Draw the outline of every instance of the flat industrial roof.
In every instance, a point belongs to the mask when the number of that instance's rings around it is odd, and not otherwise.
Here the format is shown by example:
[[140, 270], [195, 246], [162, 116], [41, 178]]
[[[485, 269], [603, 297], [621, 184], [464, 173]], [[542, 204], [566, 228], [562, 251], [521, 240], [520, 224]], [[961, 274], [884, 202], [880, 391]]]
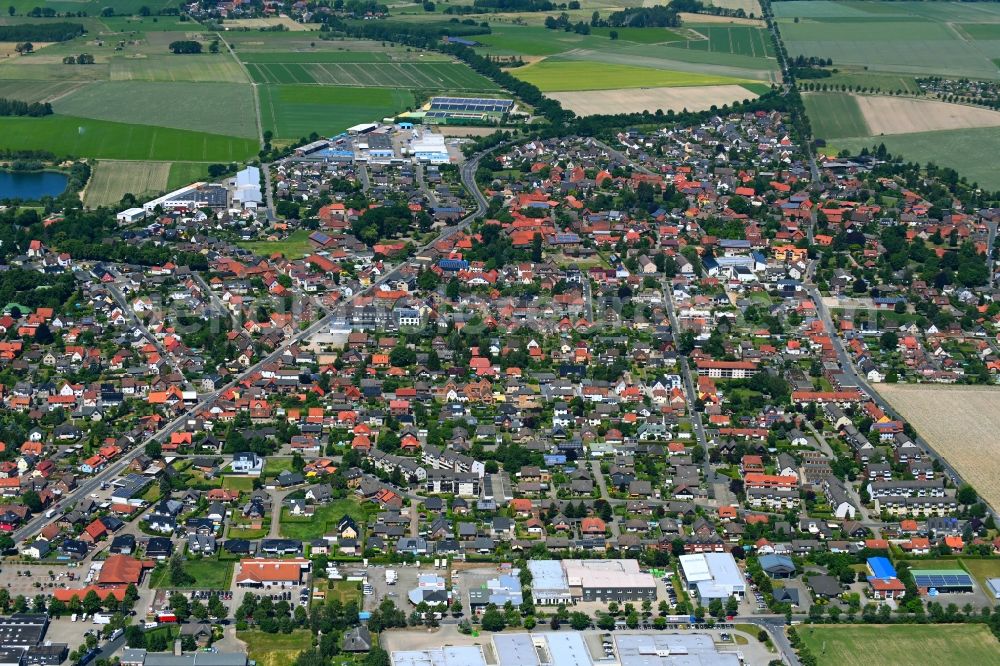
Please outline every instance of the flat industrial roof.
[[650, 633], [636, 634], [621, 634], [616, 633], [614, 637], [621, 666], [739, 666], [740, 662], [736, 653], [721, 653], [717, 651], [711, 637], [703, 634], [654, 634]]
[[391, 653], [392, 666], [488, 666], [479, 646], [450, 646], [437, 649], [409, 651], [399, 651]]
[[517, 634], [494, 634], [493, 639], [494, 648], [497, 656], [497, 662], [499, 666], [538, 666], [540, 662], [534, 643], [530, 635], [525, 633]]
[[534, 560], [527, 563], [532, 576], [532, 589], [536, 596], [545, 590], [569, 593], [568, 583], [565, 576], [561, 562], [556, 560]]
[[685, 578], [690, 584], [705, 581], [711, 581], [718, 585], [734, 587], [745, 586], [746, 581], [735, 560], [730, 553], [700, 553], [680, 556], [680, 563], [683, 569]]

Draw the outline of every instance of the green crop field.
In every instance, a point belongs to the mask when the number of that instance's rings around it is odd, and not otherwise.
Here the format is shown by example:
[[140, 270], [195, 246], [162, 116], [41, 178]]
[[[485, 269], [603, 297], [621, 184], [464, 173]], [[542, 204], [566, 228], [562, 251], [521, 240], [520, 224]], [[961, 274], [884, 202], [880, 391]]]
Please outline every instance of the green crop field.
[[410, 91], [397, 88], [358, 88], [305, 85], [260, 85], [259, 90], [263, 128], [271, 130], [278, 139], [295, 140], [314, 132], [322, 134], [334, 134], [358, 123], [380, 119], [413, 107], [415, 99]]
[[581, 90], [601, 90], [626, 88], [718, 85], [744, 83], [744, 80], [722, 76], [673, 71], [626, 65], [583, 61], [559, 61], [550, 59], [515, 69], [510, 72], [523, 80], [535, 85], [545, 92], [559, 92]]
[[52, 81], [0, 80], [0, 97], [31, 102], [51, 101], [61, 96], [85, 86], [87, 82]]
[[169, 162], [143, 162], [100, 160], [93, 169], [92, 174], [84, 193], [84, 204], [91, 208], [103, 205], [116, 205], [127, 192], [137, 196], [166, 190], [171, 166]]
[[167, 16], [152, 16], [148, 17], [134, 16], [115, 16], [113, 17], [101, 17], [100, 21], [106, 27], [108, 32], [120, 33], [145, 32], [195, 31], [200, 30], [201, 26], [193, 21], [181, 21], [179, 17]]
[[705, 36], [704, 40], [693, 40], [685, 42], [684, 46], [690, 49], [701, 50], [716, 53], [725, 53], [762, 58], [774, 56], [772, 41], [764, 29], [748, 26], [702, 25], [691, 24], [687, 27]]
[[185, 161], [199, 160], [225, 162], [244, 160], [257, 153], [258, 145], [256, 141], [242, 138], [143, 125], [119, 123], [67, 116], [55, 115], [41, 118], [13, 117], [0, 117], [0, 150], [47, 150], [57, 155], [106, 159]]
[[392, 87], [416, 89], [467, 90], [482, 91], [498, 89], [496, 84], [473, 71], [464, 64], [455, 63], [302, 63], [278, 63], [248, 64], [247, 68], [254, 80], [259, 83], [282, 84], [318, 84], [338, 86], [371, 87]]
[[843, 139], [832, 141], [833, 148], [855, 151], [883, 142], [893, 155], [900, 155], [906, 160], [923, 164], [930, 162], [952, 168], [969, 181], [992, 190], [1000, 190], [1000, 171], [995, 168], [996, 155], [1000, 153], [1000, 132], [995, 128], [976, 128]]
[[248, 84], [132, 81], [110, 81], [91, 84], [59, 99], [53, 106], [56, 112], [61, 114], [128, 123], [134, 123], [252, 138], [258, 137], [252, 86]]
[[849, 94], [839, 93], [810, 93], [803, 96], [807, 113], [809, 117], [815, 137], [829, 140], [838, 138], [847, 137], [867, 136], [870, 132], [855, 98]]
[[296, 51], [290, 52], [240, 52], [238, 56], [243, 63], [258, 63], [263, 64], [272, 63], [385, 63], [390, 61], [388, 54], [383, 52], [351, 51], [314, 51], [300, 52]]
[[894, 91], [902, 91], [906, 93], [919, 93], [919, 88], [913, 75], [887, 73], [868, 71], [858, 69], [834, 68], [838, 70], [829, 78], [810, 80], [803, 80], [799, 83], [825, 84], [829, 86], [859, 86], [869, 88], [878, 88], [885, 92]]
[[817, 0], [813, 2], [775, 2], [775, 11], [785, 44], [791, 56], [803, 55], [832, 58], [835, 66], [863, 66], [875, 72], [891, 72], [903, 74], [935, 74], [998, 79], [1000, 74], [992, 59], [1000, 57], [1000, 10], [994, 3], [977, 3], [983, 7], [968, 7], [966, 3], [887, 2], [878, 0], [863, 2]]
[[225, 54], [175, 55], [167, 53], [144, 54], [134, 56], [130, 55], [112, 57], [110, 63], [110, 79], [117, 81], [141, 80], [162, 82], [177, 81], [188, 81], [225, 82], [246, 83], [247, 79], [245, 72], [233, 58]]
[[974, 664], [978, 666], [995, 666], [1000, 664], [1000, 644], [983, 624], [963, 625], [804, 625], [797, 628], [798, 634], [821, 666], [868, 666], [874, 662], [881, 666], [909, 666], [915, 662], [915, 655], [934, 655], [944, 664]]
[[674, 29], [655, 27], [631, 28], [598, 28], [591, 29], [591, 34], [609, 38], [612, 31], [616, 31], [619, 40], [647, 44], [685, 41], [685, 37]]
[[167, 183], [165, 190], [171, 191], [195, 182], [208, 180], [207, 167], [207, 163], [177, 162], [171, 163]]

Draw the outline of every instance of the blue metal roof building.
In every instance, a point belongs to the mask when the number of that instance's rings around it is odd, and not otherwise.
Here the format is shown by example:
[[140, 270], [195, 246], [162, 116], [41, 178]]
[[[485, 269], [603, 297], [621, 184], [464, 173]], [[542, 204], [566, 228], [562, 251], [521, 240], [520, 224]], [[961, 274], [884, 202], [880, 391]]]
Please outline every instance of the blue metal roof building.
[[867, 559], [867, 567], [872, 577], [884, 580], [897, 578], [897, 572], [889, 560], [884, 557], [871, 557]]

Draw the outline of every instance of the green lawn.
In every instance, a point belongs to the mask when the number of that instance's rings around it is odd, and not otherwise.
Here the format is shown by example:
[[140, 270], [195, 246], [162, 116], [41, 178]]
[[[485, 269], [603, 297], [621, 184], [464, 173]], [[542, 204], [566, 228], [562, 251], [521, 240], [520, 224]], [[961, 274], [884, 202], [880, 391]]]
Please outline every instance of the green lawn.
[[259, 529], [243, 528], [234, 526], [229, 528], [227, 537], [231, 539], [247, 539], [251, 540], [255, 539], [259, 539], [267, 536], [269, 531], [266, 527]]
[[328, 581], [328, 589], [326, 595], [327, 600], [337, 599], [343, 604], [353, 601], [360, 605], [362, 600], [361, 583], [342, 580], [336, 581]]
[[[298, 259], [312, 252], [312, 246], [308, 239], [311, 231], [303, 229], [295, 230], [285, 238], [277, 241], [253, 241], [236, 243], [241, 247], [249, 250], [260, 256], [269, 256], [277, 252], [281, 254], [288, 259]], [[270, 460], [265, 465], [265, 476], [267, 471]]]
[[920, 661], [919, 655], [934, 656], [940, 663], [985, 666], [1000, 664], [1000, 644], [984, 625], [804, 625], [797, 628], [798, 634], [816, 658], [819, 666], [869, 666], [875, 662], [880, 666], [909, 666]]
[[959, 558], [948, 558], [923, 560], [919, 559], [905, 560], [913, 570], [938, 569], [964, 569], [974, 578], [981, 589], [988, 595], [990, 594], [986, 585], [986, 579], [1000, 577], [1000, 559], [978, 559], [958, 557]]
[[345, 514], [351, 516], [359, 526], [364, 524], [378, 512], [376, 506], [370, 503], [362, 504], [353, 497], [346, 497], [316, 508], [314, 515], [308, 518], [291, 516], [286, 509], [282, 511], [280, 534], [284, 537], [305, 540], [309, 540], [323, 537]]
[[266, 458], [262, 474], [262, 479], [272, 479], [276, 477], [283, 471], [292, 471], [292, 458], [288, 457], [276, 457], [270, 456]]
[[128, 81], [94, 82], [57, 100], [52, 107], [60, 114], [126, 123], [148, 125], [251, 138], [258, 137], [252, 86], [248, 84], [216, 82]]
[[19, 117], [0, 117], [0, 150], [48, 150], [59, 156], [68, 156], [110, 159], [184, 161], [199, 160], [224, 162], [241, 161], [255, 155], [258, 149], [256, 141], [244, 138], [136, 124], [129, 124], [58, 115], [39, 118]]
[[301, 628], [288, 634], [270, 634], [255, 630], [251, 631], [241, 631], [237, 633], [237, 638], [247, 643], [248, 656], [260, 666], [287, 666], [295, 661], [299, 653], [311, 647], [312, 643], [312, 635], [310, 631]]
[[258, 86], [263, 128], [271, 130], [277, 139], [296, 140], [313, 132], [329, 136], [361, 122], [376, 120], [413, 108], [415, 103], [412, 91], [399, 88], [359, 88], [309, 85], [275, 85], [266, 84]]
[[171, 583], [169, 575], [169, 567], [164, 567], [154, 572], [150, 580], [150, 587], [158, 589], [162, 588], [181, 589], [212, 589], [229, 590], [234, 568], [234, 562], [221, 562], [215, 559], [203, 559], [201, 560], [191, 560], [184, 563], [184, 570], [195, 579], [191, 584], [178, 586]]
[[231, 490], [237, 490], [241, 492], [249, 493], [253, 491], [253, 477], [245, 476], [224, 476], [223, 478], [222, 487]]
[[810, 93], [803, 96], [804, 103], [812, 126], [814, 137], [828, 140], [845, 137], [867, 136], [870, 132], [856, 99], [851, 95], [844, 93]]
[[512, 70], [512, 74], [525, 81], [535, 85], [545, 92], [559, 92], [581, 90], [602, 90], [626, 88], [742, 84], [747, 80], [722, 76], [684, 72], [589, 61], [566, 61], [545, 60]]

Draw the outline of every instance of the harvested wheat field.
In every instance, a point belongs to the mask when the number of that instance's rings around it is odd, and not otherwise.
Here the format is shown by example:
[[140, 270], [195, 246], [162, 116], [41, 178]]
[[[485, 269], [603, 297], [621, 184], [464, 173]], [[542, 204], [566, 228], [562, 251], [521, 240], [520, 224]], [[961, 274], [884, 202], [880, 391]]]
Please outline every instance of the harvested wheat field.
[[954, 104], [939, 101], [887, 96], [871, 96], [855, 95], [858, 105], [873, 135], [885, 134], [889, 135], [942, 130], [963, 129], [1000, 126], [1000, 112], [966, 105]]
[[566, 108], [581, 116], [663, 110], [680, 111], [684, 109], [691, 111], [707, 110], [713, 105], [719, 106], [758, 97], [758, 95], [739, 85], [717, 85], [713, 86], [668, 87], [548, 93], [548, 96], [557, 100]]
[[[766, 26], [765, 21], [755, 18], [741, 18], [720, 15], [680, 12], [679, 16], [685, 24], [691, 23], [744, 25], [762, 27]], [[724, 0], [720, 3], [711, 3], [721, 7], [734, 8], [743, 7], [747, 13], [753, 12], [755, 16], [760, 16], [760, 8], [756, 0]], [[645, 0], [642, 6], [647, 7], [662, 4], [662, 0]]]
[[924, 440], [956, 469], [963, 479], [971, 483], [980, 495], [994, 508], [1000, 508], [1000, 387], [951, 386], [883, 383], [875, 386], [880, 394], [906, 419], [910, 422]]

